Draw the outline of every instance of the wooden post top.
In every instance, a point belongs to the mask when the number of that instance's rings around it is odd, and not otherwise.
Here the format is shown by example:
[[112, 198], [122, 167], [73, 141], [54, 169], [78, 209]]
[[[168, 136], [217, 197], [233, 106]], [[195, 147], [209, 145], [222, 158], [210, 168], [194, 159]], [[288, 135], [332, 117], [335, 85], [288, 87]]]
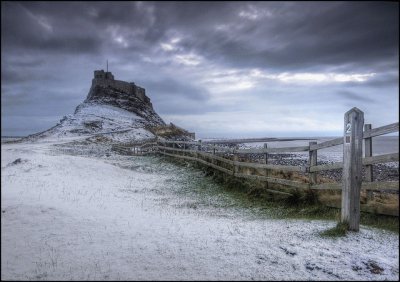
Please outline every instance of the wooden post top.
[[363, 115], [364, 114], [363, 111], [362, 111], [356, 107], [353, 107], [353, 108], [346, 112], [345, 115], [346, 116], [350, 115], [352, 112], [355, 112]]

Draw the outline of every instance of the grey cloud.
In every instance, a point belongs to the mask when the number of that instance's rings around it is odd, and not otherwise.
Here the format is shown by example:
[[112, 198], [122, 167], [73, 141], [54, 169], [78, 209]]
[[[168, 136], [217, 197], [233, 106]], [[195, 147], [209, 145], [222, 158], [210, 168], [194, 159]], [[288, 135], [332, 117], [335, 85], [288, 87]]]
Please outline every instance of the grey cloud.
[[[73, 22], [74, 13], [66, 16], [72, 20], [67, 25], [59, 27], [56, 17], [45, 24], [53, 30], [46, 29], [40, 22], [45, 15], [50, 18], [55, 16], [44, 12], [34, 14], [29, 8], [25, 7], [26, 3], [13, 3], [7, 2], [2, 5], [2, 43], [2, 47], [16, 51], [21, 52], [21, 50], [56, 52], [57, 53], [71, 53], [75, 54], [84, 53], [94, 53], [98, 52], [101, 46], [101, 38], [90, 32], [85, 32], [84, 24], [81, 26], [75, 26], [77, 32], [68, 32], [68, 27], [74, 27]], [[63, 10], [64, 6], [58, 6], [59, 10]], [[64, 16], [59, 22], [66, 21]], [[30, 3], [35, 6], [36, 3]]]
[[[399, 4], [394, 2], [329, 2], [325, 3], [309, 2], [103, 2], [17, 2], [3, 1], [1, 22], [2, 42], [2, 117], [39, 115], [60, 116], [71, 113], [76, 105], [83, 100], [89, 89], [93, 69], [104, 68], [106, 58], [111, 62], [112, 70], [117, 79], [132, 80], [145, 88], [159, 113], [182, 115], [194, 114], [207, 116], [211, 112], [226, 112], [245, 108], [260, 109], [304, 101], [305, 105], [312, 101], [320, 106], [328, 99], [337, 106], [358, 101], [366, 105], [373, 103], [386, 107], [373, 97], [374, 91], [384, 90], [387, 98], [398, 102], [398, 88]], [[295, 72], [377, 73], [366, 82], [348, 82], [322, 90], [315, 86], [292, 87], [277, 81], [269, 81], [242, 92], [253, 98], [243, 102], [232, 102], [229, 106], [210, 102], [217, 95], [199, 82], [216, 76], [210, 72], [225, 72], [231, 69], [237, 70], [237, 75], [244, 77], [255, 67], [272, 75], [284, 72]], [[173, 58], [177, 55], [193, 54], [200, 56], [203, 61], [198, 67], [179, 66]], [[180, 38], [176, 50], [168, 51], [162, 50], [159, 43], [167, 43], [173, 38]]]
[[199, 101], [203, 101], [208, 99], [209, 95], [208, 91], [206, 89], [196, 86], [185, 81], [179, 82], [181, 81], [170, 78], [164, 78], [160, 80], [152, 80], [144, 81], [144, 85], [148, 85], [146, 88], [149, 93], [158, 94], [159, 99], [165, 99], [166, 96], [169, 99], [176, 99], [178, 100], [182, 98]]
[[[197, 36], [195, 29], [191, 39], [196, 41], [187, 45], [198, 45], [198, 51], [203, 50], [210, 58], [222, 60], [227, 64], [232, 66], [273, 68], [283, 70], [288, 68], [292, 69], [319, 68], [323, 65], [355, 64], [360, 68], [373, 65], [381, 60], [394, 60], [398, 52], [398, 3], [393, 3], [373, 4], [375, 3], [352, 4], [339, 2], [322, 5], [318, 3], [307, 3], [291, 4], [289, 9], [282, 12], [280, 10], [276, 11], [276, 17], [271, 22], [268, 18], [255, 22], [246, 23], [251, 27], [244, 28], [242, 33], [234, 35], [234, 29], [229, 29], [225, 34], [212, 30], [210, 36], [206, 36], [200, 29], [201, 36]], [[376, 14], [378, 8], [381, 12]], [[263, 4], [268, 8], [268, 3]], [[206, 40], [210, 37], [214, 40]]]
[[356, 93], [351, 91], [345, 90], [341, 90], [336, 92], [336, 93], [339, 97], [343, 98], [352, 102], [357, 102], [366, 103], [366, 102], [370, 103], [375, 101], [374, 99], [367, 97], [364, 93], [364, 95]]
[[382, 91], [381, 88], [395, 87], [399, 85], [399, 78], [398, 74], [394, 73], [382, 73], [384, 74], [378, 76], [377, 78], [373, 78], [360, 84], [361, 83], [353, 82], [348, 82], [346, 85], [347, 87], [352, 88], [368, 87], [375, 88], [377, 92], [378, 91]]
[[[168, 38], [168, 32], [173, 30], [183, 35], [181, 45], [187, 51], [197, 52], [207, 58], [230, 66], [284, 69], [317, 68], [323, 65], [355, 64], [360, 68], [371, 65], [382, 60], [392, 60], [397, 55], [398, 35], [398, 3], [350, 3], [332, 2], [322, 5], [318, 3], [254, 3], [228, 2], [206, 3], [145, 2], [141, 4], [129, 2], [114, 2], [110, 4], [101, 2], [91, 3], [26, 3], [8, 4], [4, 6], [10, 11], [4, 15], [3, 26], [8, 27], [3, 30], [6, 44], [22, 45], [28, 43], [37, 48], [43, 48], [49, 51], [91, 53], [99, 52], [102, 47], [108, 46], [116, 48], [106, 28], [115, 28], [128, 42], [130, 47], [126, 52], [138, 51], [143, 52], [150, 46]], [[245, 11], [250, 5], [256, 5], [258, 9], [268, 10], [272, 16], [253, 21], [238, 17], [239, 11]], [[24, 12], [20, 5], [40, 16], [45, 15], [56, 30], [51, 34], [28, 16], [23, 17]], [[215, 27], [222, 24], [230, 25], [226, 32], [217, 31]], [[17, 12], [19, 20], [13, 17]]]
[[162, 115], [164, 114], [185, 115], [203, 115], [213, 111], [220, 111], [220, 105], [209, 105], [207, 102], [199, 104], [198, 101], [191, 100], [184, 97], [180, 99], [159, 99], [156, 101], [158, 106], [161, 109], [157, 112]]
[[[6, 68], [2, 69], [1, 75], [1, 79], [3, 83], [10, 84], [18, 84], [30, 82], [35, 82], [42, 81], [51, 80], [55, 79], [55, 76], [51, 74], [41, 74], [33, 70], [29, 71], [23, 71], [18, 67], [13, 67], [12, 69], [8, 68]], [[24, 67], [22, 67], [22, 69], [27, 69]]]

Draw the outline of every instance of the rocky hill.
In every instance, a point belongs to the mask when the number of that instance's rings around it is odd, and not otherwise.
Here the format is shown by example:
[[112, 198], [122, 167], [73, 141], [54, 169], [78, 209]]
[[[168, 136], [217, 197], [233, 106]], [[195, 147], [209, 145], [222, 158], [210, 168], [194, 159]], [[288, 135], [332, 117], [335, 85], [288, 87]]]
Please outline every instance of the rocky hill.
[[152, 129], [168, 127], [162, 119], [154, 110], [151, 101], [146, 95], [144, 89], [132, 83], [116, 80], [110, 72], [105, 72], [101, 71], [95, 71], [95, 73], [90, 90], [84, 102], [78, 105], [74, 113], [63, 117], [57, 125], [43, 132], [28, 136], [27, 138], [32, 141], [45, 138], [49, 139], [67, 137], [85, 137], [102, 136], [103, 139], [118, 142], [128, 143], [146, 139], [151, 139], [155, 138], [157, 133]]

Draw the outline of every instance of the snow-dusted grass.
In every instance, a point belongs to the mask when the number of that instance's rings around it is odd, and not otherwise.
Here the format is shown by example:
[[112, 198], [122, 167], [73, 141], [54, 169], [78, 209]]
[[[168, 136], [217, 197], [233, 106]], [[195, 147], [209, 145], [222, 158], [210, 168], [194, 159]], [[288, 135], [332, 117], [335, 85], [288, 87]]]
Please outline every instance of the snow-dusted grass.
[[[341, 280], [345, 279], [368, 280], [399, 280], [399, 235], [394, 233], [362, 226], [360, 232], [337, 238], [322, 238], [319, 233], [335, 226], [337, 222], [320, 220], [276, 219], [268, 215], [250, 216], [222, 193], [217, 192], [220, 187], [203, 176], [200, 171], [164, 162], [155, 157], [127, 157], [115, 155], [105, 156], [102, 150], [91, 156], [77, 149], [62, 150], [47, 143], [29, 144], [2, 144], [1, 211], [1, 275], [2, 279], [123, 280], [258, 280]], [[200, 193], [203, 187], [205, 192], [215, 189], [215, 193]]]

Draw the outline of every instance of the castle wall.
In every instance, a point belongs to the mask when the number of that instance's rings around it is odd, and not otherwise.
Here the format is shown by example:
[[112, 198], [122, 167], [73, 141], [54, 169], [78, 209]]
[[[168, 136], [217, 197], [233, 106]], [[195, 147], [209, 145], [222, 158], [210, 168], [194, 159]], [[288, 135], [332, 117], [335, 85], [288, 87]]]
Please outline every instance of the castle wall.
[[107, 87], [110, 86], [117, 89], [130, 94], [134, 95], [143, 101], [151, 105], [150, 99], [146, 96], [144, 88], [137, 86], [133, 83], [118, 80], [114, 80], [114, 76], [109, 72], [105, 72], [102, 70], [98, 71], [94, 71], [94, 77], [92, 81], [92, 86], [98, 85], [103, 87]]
[[[94, 78], [92, 81], [92, 85], [98, 85], [103, 87], [107, 87], [110, 86], [117, 89], [131, 94], [136, 95], [135, 86], [134, 86], [127, 82], [123, 81], [107, 79], [98, 78]], [[143, 100], [144, 100], [144, 93], [141, 92], [141, 93], [137, 96]]]
[[123, 81], [117, 80], [113, 80], [111, 86], [115, 88], [131, 94], [136, 94], [133, 92], [135, 92], [133, 87], [130, 83]]

